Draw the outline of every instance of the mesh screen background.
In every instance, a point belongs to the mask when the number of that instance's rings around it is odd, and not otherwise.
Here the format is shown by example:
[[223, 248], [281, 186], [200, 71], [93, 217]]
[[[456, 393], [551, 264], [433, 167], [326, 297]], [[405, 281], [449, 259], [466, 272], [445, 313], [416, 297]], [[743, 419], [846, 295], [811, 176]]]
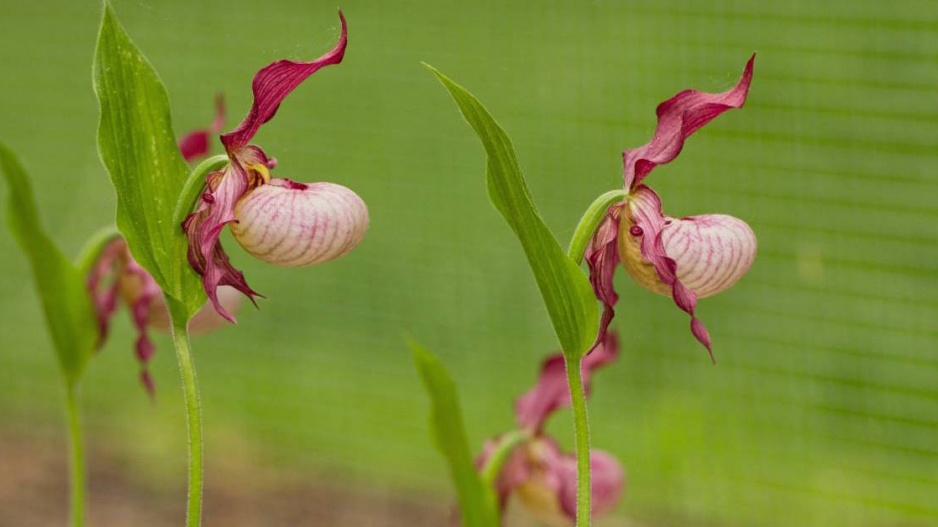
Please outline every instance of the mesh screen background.
[[[251, 260], [227, 238], [228, 252], [266, 299], [259, 310], [242, 309], [239, 326], [194, 340], [203, 392], [209, 460], [306, 471], [311, 478], [337, 474], [366, 487], [450, 500], [449, 482], [425, 429], [427, 405], [402, 335], [409, 334], [440, 355], [458, 379], [473, 444], [512, 427], [512, 400], [534, 381], [540, 359], [557, 347], [519, 246], [485, 197], [483, 152], [444, 91], [419, 63], [432, 64], [477, 94], [511, 135], [540, 211], [564, 244], [585, 207], [598, 194], [621, 184], [620, 152], [651, 137], [656, 104], [687, 87], [719, 92], [733, 84], [751, 53], [758, 52], [754, 83], [746, 108], [726, 114], [693, 137], [675, 163], [658, 168], [649, 180], [674, 216], [722, 211], [748, 220], [760, 238], [760, 253], [751, 273], [729, 292], [702, 302], [699, 312], [712, 334], [719, 366], [713, 367], [687, 330], [686, 315], [621, 276], [617, 283], [622, 297], [615, 325], [624, 339], [619, 363], [598, 374], [591, 403], [594, 446], [617, 453], [629, 473], [629, 490], [616, 515], [643, 525], [928, 525], [938, 522], [938, 228], [938, 8], [933, 1], [751, 2], [413, 2], [401, 4], [349, 1], [350, 47], [345, 63], [316, 75], [291, 96], [255, 141], [280, 160], [280, 177], [343, 183], [365, 197], [373, 223], [364, 244], [344, 260], [306, 269], [275, 269]], [[31, 173], [44, 221], [71, 255], [86, 236], [111, 219], [115, 200], [95, 150], [96, 103], [89, 83], [98, 7], [57, 0], [40, 5], [6, 0], [0, 18], [0, 137], [18, 152]], [[338, 33], [333, 2], [156, 2], [114, 1], [117, 14], [168, 85], [179, 132], [209, 123], [214, 92], [225, 92], [233, 125], [250, 104], [249, 80], [258, 67], [276, 58], [311, 58], [330, 47]], [[130, 327], [123, 318], [83, 385], [89, 440], [117, 451], [136, 476], [156, 487], [180, 481], [185, 443], [179, 385], [169, 339], [160, 337], [153, 369], [160, 393], [152, 405], [137, 385]], [[60, 441], [60, 393], [53, 358], [24, 260], [6, 233], [0, 236], [0, 432]], [[555, 416], [549, 430], [570, 446], [569, 413]]]

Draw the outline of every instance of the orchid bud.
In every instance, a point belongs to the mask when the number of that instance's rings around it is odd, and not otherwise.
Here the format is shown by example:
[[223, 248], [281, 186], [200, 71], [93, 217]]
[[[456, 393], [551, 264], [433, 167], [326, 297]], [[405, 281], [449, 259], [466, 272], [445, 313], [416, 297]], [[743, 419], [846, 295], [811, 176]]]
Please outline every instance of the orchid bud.
[[269, 184], [262, 185], [250, 191], [236, 203], [234, 214], [238, 221], [231, 224], [232, 234], [245, 250], [253, 256], [275, 265], [298, 267], [332, 260], [345, 255], [361, 242], [369, 223], [367, 207], [359, 196], [344, 186], [326, 182], [305, 184], [283, 179], [272, 179]]

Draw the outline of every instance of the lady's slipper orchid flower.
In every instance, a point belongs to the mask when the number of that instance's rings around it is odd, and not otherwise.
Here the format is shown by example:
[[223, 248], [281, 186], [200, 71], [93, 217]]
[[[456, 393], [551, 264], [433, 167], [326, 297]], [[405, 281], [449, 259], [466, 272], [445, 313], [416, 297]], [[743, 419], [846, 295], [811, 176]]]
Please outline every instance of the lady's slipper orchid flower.
[[[538, 382], [534, 387], [518, 399], [516, 406], [516, 419], [519, 427], [528, 434], [528, 439], [515, 448], [502, 466], [495, 484], [500, 507], [504, 512], [509, 496], [515, 494], [531, 513], [549, 525], [572, 526], [576, 517], [576, 457], [571, 453], [561, 451], [555, 441], [544, 432], [544, 423], [555, 411], [571, 404], [562, 354], [550, 356], [544, 363]], [[609, 510], [618, 502], [624, 486], [625, 476], [622, 467], [612, 455], [602, 451], [592, 451], [591, 456], [592, 482], [592, 514], [600, 514]], [[618, 339], [613, 332], [604, 334], [604, 341], [597, 345], [581, 362], [582, 373], [587, 394], [590, 390], [590, 379], [592, 371], [613, 361], [619, 353]], [[477, 464], [483, 467], [508, 436], [504, 435], [487, 442]]]
[[[167, 308], [159, 286], [149, 273], [134, 260], [124, 240], [118, 237], [106, 245], [90, 270], [87, 283], [97, 315], [99, 327], [99, 348], [105, 343], [111, 321], [117, 308], [119, 298], [128, 306], [138, 336], [135, 345], [136, 356], [141, 365], [140, 379], [149, 393], [153, 395], [155, 387], [147, 366], [154, 353], [155, 349], [149, 335], [149, 329], [170, 333], [170, 322]], [[189, 322], [189, 333], [196, 334], [211, 331], [228, 323], [207, 304]], [[242, 295], [232, 288], [226, 287], [219, 291], [220, 300], [227, 309], [234, 311], [240, 306]]]
[[697, 300], [724, 291], [734, 284], [747, 272], [755, 258], [757, 243], [752, 229], [742, 220], [722, 214], [710, 214], [677, 218], [665, 215], [660, 198], [644, 181], [654, 167], [670, 162], [677, 157], [688, 137], [725, 111], [742, 107], [746, 100], [752, 78], [754, 55], [748, 62], [736, 86], [726, 92], [714, 94], [686, 89], [657, 107], [658, 124], [653, 139], [643, 146], [623, 152], [624, 184], [629, 194], [623, 203], [613, 206], [591, 240], [585, 255], [590, 271], [590, 278], [597, 296], [605, 306], [602, 331], [606, 330], [618, 298], [613, 286], [613, 274], [620, 260], [630, 276], [647, 289], [673, 298], [677, 306], [691, 316], [691, 332], [713, 357], [709, 332], [695, 314]]
[[286, 266], [301, 266], [335, 259], [351, 251], [362, 239], [369, 223], [367, 208], [359, 196], [347, 188], [333, 183], [300, 183], [285, 179], [271, 178], [270, 173], [277, 163], [259, 147], [249, 143], [261, 126], [274, 116], [281, 102], [308, 77], [323, 67], [341, 62], [347, 46], [347, 30], [345, 18], [340, 11], [341, 35], [336, 47], [313, 62], [276, 61], [260, 70], [253, 79], [253, 104], [248, 115], [235, 130], [220, 136], [230, 162], [222, 169], [206, 176], [206, 187], [195, 210], [183, 223], [189, 242], [189, 263], [202, 277], [205, 291], [220, 315], [233, 322], [235, 318], [223, 307], [218, 294], [219, 286], [232, 286], [253, 300], [258, 294], [248, 286], [242, 273], [232, 266], [219, 240], [223, 227], [230, 223], [235, 239], [252, 255], [270, 263]]

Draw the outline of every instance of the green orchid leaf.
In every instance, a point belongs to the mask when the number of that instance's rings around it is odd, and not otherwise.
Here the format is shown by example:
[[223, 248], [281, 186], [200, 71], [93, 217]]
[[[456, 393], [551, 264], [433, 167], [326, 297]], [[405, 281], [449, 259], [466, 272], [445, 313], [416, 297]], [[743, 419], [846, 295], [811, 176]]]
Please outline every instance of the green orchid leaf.
[[156, 72], [124, 31], [109, 4], [105, 2], [94, 62], [94, 87], [100, 106], [98, 137], [99, 153], [117, 193], [117, 226], [125, 238], [134, 257], [154, 278], [166, 294], [183, 303], [191, 317], [206, 300], [199, 277], [187, 264], [187, 241], [179, 223], [174, 221], [174, 210], [187, 179], [188, 168], [179, 151], [171, 123], [169, 101], [164, 87]]
[[487, 153], [487, 185], [490, 199], [520, 240], [535, 278], [565, 356], [572, 359], [580, 359], [594, 343], [598, 328], [598, 310], [595, 297], [588, 279], [576, 263], [568, 257], [537, 211], [525, 182], [509, 137], [479, 101], [465, 89], [432, 67], [427, 66], [449, 92], [457, 104], [464, 118], [475, 131]]
[[493, 488], [484, 484], [476, 469], [468, 442], [457, 391], [453, 380], [439, 359], [416, 343], [411, 342], [414, 361], [421, 378], [431, 400], [431, 411], [430, 426], [436, 447], [444, 456], [449, 464], [450, 472], [458, 494], [463, 523], [464, 527], [497, 527], [500, 522]]
[[11, 232], [28, 259], [33, 277], [60, 366], [69, 385], [77, 383], [89, 360], [93, 356], [98, 337], [97, 320], [90, 295], [87, 290], [85, 277], [54, 243], [41, 224], [28, 175], [12, 151], [0, 143], [0, 167], [9, 188], [8, 197], [7, 223]]

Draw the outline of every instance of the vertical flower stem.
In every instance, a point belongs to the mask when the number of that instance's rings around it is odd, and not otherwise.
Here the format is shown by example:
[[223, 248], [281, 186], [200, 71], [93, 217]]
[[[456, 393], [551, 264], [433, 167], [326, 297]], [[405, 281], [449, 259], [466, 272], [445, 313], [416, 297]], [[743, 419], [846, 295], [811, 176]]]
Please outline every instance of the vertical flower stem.
[[188, 316], [184, 308], [171, 298], [166, 297], [172, 321], [172, 330], [177, 359], [182, 379], [186, 408], [188, 439], [188, 483], [186, 527], [199, 527], [201, 522], [203, 475], [203, 445], [201, 407], [195, 367], [190, 347], [187, 328]]
[[577, 462], [577, 494], [576, 527], [589, 527], [591, 520], [591, 473], [590, 440], [586, 398], [581, 376], [580, 359], [565, 358], [566, 371], [570, 391], [574, 421], [575, 437], [575, 446]]
[[78, 399], [78, 382], [68, 382], [66, 388], [66, 408], [70, 438], [70, 450], [69, 454], [70, 466], [70, 527], [83, 527], [85, 523], [85, 506], [86, 486], [85, 463], [81, 424]]

